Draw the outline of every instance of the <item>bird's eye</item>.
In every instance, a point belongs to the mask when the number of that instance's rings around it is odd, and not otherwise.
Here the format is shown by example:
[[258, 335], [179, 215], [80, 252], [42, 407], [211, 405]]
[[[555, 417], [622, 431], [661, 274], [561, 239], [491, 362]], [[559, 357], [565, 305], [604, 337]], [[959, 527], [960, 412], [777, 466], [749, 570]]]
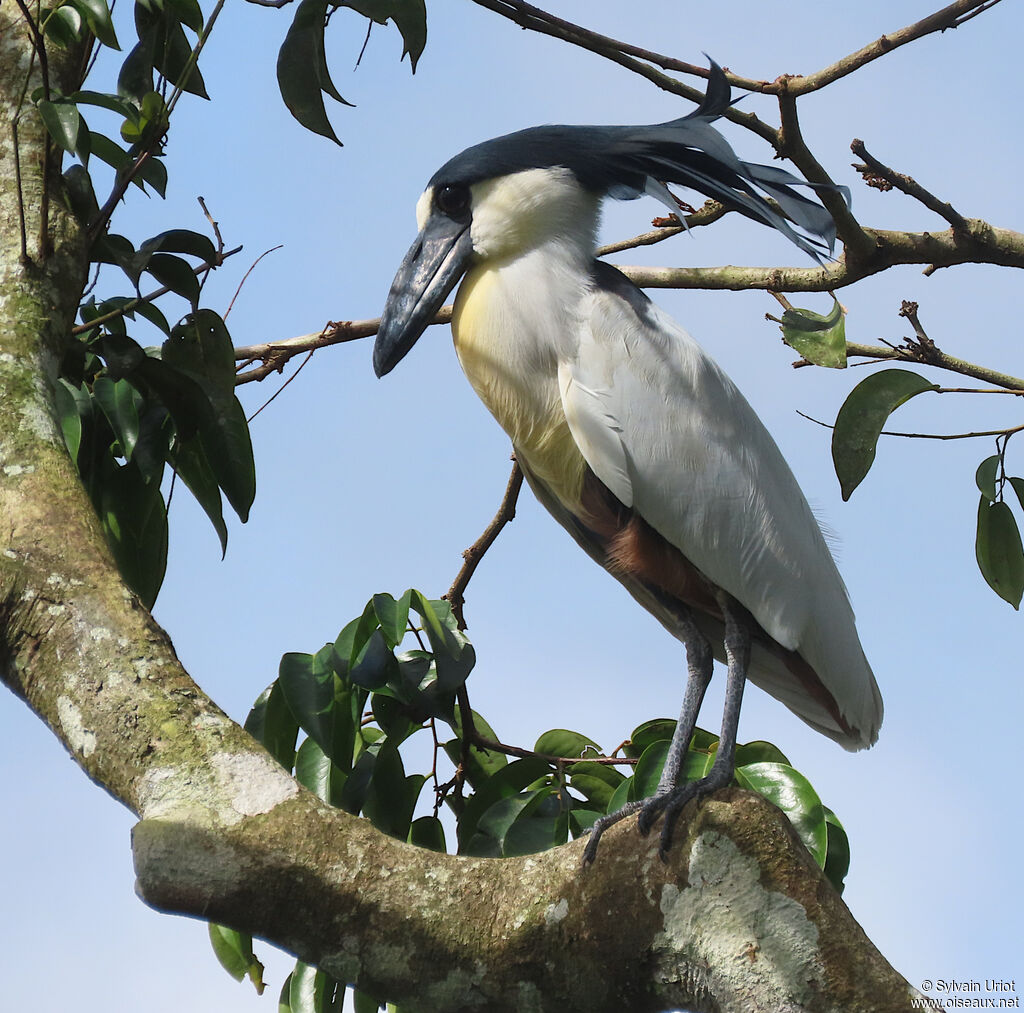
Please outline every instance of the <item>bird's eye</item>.
[[470, 208], [470, 191], [467, 186], [459, 184], [452, 184], [439, 187], [436, 191], [434, 197], [434, 204], [437, 209], [450, 218], [457, 220], [468, 216]]

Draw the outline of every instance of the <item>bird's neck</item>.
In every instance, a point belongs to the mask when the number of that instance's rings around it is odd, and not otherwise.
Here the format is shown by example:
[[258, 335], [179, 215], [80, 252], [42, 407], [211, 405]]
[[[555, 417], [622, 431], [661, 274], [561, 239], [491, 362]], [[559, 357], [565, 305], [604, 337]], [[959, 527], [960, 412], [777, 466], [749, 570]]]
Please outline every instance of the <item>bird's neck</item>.
[[537, 479], [543, 481], [570, 508], [579, 498], [585, 465], [566, 424], [558, 386], [558, 361], [570, 353], [567, 343], [578, 333], [580, 305], [590, 285], [593, 245], [559, 237], [513, 256], [482, 262], [469, 271], [458, 292], [452, 324], [455, 347], [466, 376], [476, 392], [512, 440], [515, 450]]

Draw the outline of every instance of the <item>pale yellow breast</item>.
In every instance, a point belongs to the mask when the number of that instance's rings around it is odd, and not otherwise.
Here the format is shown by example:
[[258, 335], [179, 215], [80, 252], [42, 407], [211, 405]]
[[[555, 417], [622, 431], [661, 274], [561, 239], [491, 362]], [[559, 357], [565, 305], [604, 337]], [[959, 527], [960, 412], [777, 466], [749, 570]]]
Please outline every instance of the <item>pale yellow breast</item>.
[[461, 284], [455, 304], [452, 325], [455, 348], [464, 371], [473, 388], [512, 441], [518, 458], [573, 512], [579, 510], [585, 462], [569, 430], [558, 389], [556, 361], [551, 348], [539, 347], [535, 337], [523, 330], [523, 314], [508, 301], [506, 289], [499, 281], [497, 269], [482, 265], [471, 270]]

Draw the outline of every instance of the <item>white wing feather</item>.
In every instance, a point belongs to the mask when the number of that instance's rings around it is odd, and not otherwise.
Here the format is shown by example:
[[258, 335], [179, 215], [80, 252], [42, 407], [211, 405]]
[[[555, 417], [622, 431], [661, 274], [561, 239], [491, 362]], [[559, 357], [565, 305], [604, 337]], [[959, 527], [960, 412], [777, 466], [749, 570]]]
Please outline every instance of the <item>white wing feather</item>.
[[[807, 502], [777, 446], [738, 389], [682, 328], [639, 293], [629, 301], [616, 292], [597, 287], [587, 298], [575, 349], [559, 363], [559, 385], [570, 430], [591, 470], [626, 505], [631, 507], [710, 579], [746, 607], [765, 631], [783, 647], [798, 652], [814, 669], [858, 737], [843, 744], [856, 748], [874, 742], [881, 719], [881, 698], [859, 641], [846, 589]], [[833, 721], [780, 666], [754, 657], [749, 676], [817, 727]]]

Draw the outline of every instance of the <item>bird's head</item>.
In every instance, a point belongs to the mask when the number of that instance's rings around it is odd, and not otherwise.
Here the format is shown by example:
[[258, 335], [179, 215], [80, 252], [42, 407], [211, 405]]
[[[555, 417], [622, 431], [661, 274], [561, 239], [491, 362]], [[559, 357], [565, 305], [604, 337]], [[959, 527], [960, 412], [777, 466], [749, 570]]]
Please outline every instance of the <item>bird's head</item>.
[[712, 124], [730, 105], [730, 87], [721, 69], [712, 61], [707, 92], [701, 105], [689, 115], [666, 123], [644, 126], [543, 126], [523, 130], [472, 146], [450, 160], [435, 173], [417, 204], [418, 235], [395, 276], [380, 323], [372, 360], [378, 377], [388, 373], [411, 349], [472, 262], [513, 256], [546, 238], [559, 236], [592, 243], [601, 198], [633, 199], [648, 193], [675, 211], [679, 208], [665, 183], [686, 185], [755, 220], [777, 229], [814, 258], [831, 252], [836, 233], [831, 215], [821, 204], [795, 191], [793, 186], [846, 190], [807, 182], [777, 168], [742, 162]]

